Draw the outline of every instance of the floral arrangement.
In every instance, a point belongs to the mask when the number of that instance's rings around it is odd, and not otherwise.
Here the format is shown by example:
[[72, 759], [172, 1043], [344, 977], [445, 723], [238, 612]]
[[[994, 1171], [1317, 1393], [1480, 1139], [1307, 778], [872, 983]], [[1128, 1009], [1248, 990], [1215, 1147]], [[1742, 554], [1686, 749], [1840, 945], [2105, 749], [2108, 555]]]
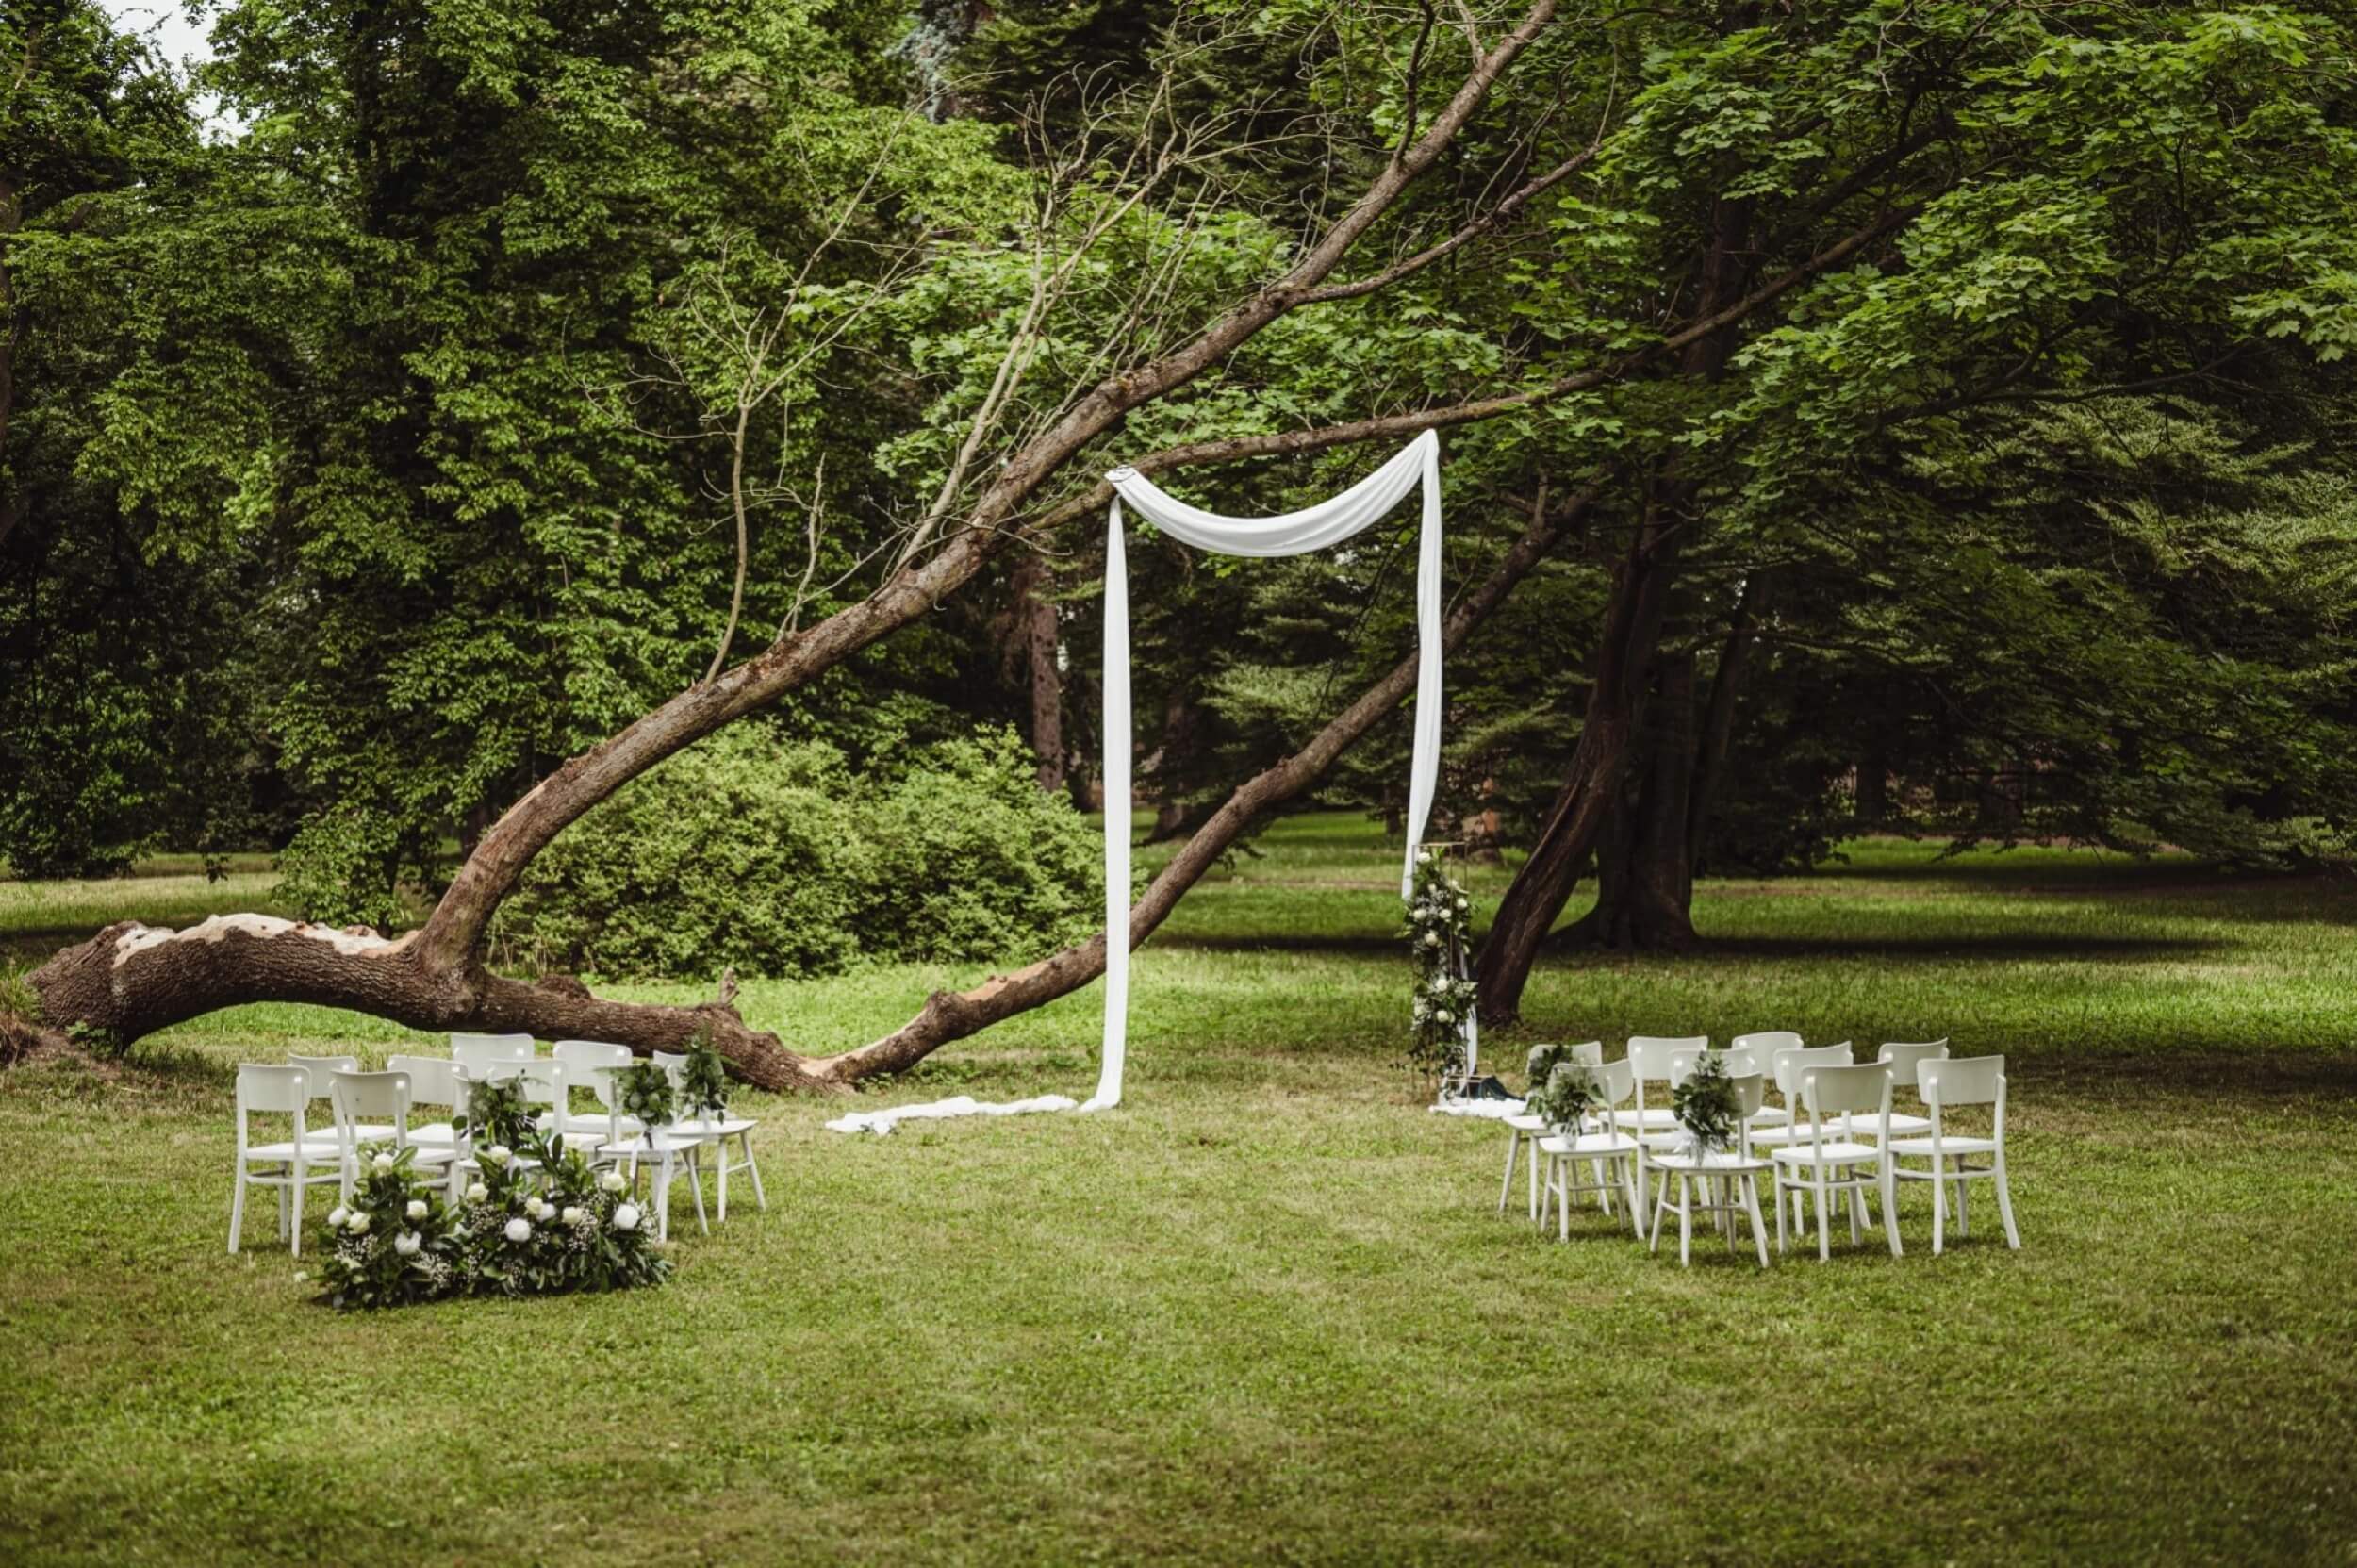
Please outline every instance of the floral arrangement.
[[513, 1147], [530, 1143], [536, 1134], [537, 1115], [524, 1097], [524, 1085], [516, 1074], [502, 1077], [468, 1079], [465, 1113], [453, 1118], [453, 1126], [477, 1145], [495, 1144]]
[[1525, 1114], [1541, 1116], [1554, 1129], [1576, 1131], [1591, 1113], [1602, 1107], [1605, 1098], [1594, 1074], [1586, 1065], [1570, 1059], [1567, 1053], [1550, 1062], [1546, 1077], [1535, 1080], [1525, 1100]]
[[712, 1044], [708, 1030], [700, 1029], [688, 1043], [685, 1061], [680, 1072], [679, 1087], [685, 1111], [712, 1118], [722, 1117], [727, 1108], [727, 1078], [722, 1059]]
[[582, 1156], [552, 1137], [533, 1147], [538, 1180], [505, 1144], [479, 1147], [480, 1173], [453, 1209], [415, 1176], [410, 1149], [367, 1156], [351, 1199], [331, 1212], [323, 1279], [326, 1299], [338, 1308], [386, 1307], [469, 1295], [518, 1296], [572, 1291], [606, 1291], [660, 1283], [670, 1271], [644, 1211], [630, 1198], [628, 1182], [617, 1170], [594, 1170]]
[[1446, 1076], [1463, 1072], [1476, 986], [1467, 972], [1470, 943], [1470, 900], [1430, 848], [1418, 850], [1404, 931], [1416, 972], [1409, 1061], [1420, 1071]]
[[651, 1062], [638, 1062], [614, 1070], [613, 1077], [616, 1106], [622, 1114], [639, 1120], [651, 1144], [654, 1129], [670, 1124], [676, 1117], [676, 1104], [669, 1074], [665, 1068]]
[[1700, 1151], [1725, 1150], [1734, 1145], [1741, 1112], [1735, 1087], [1721, 1055], [1703, 1054], [1692, 1072], [1673, 1090], [1673, 1111], [1677, 1121]]

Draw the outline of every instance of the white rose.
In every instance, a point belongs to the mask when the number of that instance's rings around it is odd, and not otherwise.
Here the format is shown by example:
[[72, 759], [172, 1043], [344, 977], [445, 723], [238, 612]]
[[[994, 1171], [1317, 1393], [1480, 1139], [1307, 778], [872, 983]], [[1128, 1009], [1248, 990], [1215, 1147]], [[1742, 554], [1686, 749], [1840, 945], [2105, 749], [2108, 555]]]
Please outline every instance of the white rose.
[[378, 1153], [371, 1162], [372, 1169], [381, 1172], [392, 1170], [396, 1163], [391, 1155], [382, 1153]]
[[602, 1190], [608, 1193], [620, 1193], [627, 1184], [624, 1179], [618, 1171], [608, 1169], [599, 1177], [599, 1184]]
[[560, 1218], [562, 1223], [569, 1227], [577, 1225], [581, 1217], [581, 1209], [576, 1206], [568, 1206], [562, 1212]]
[[482, 1202], [487, 1198], [487, 1186], [479, 1180], [469, 1184], [465, 1195], [470, 1201]]
[[508, 1241], [520, 1244], [529, 1240], [532, 1233], [531, 1226], [525, 1219], [519, 1217], [509, 1220], [503, 1231]]
[[1459, 911], [1463, 911], [1469, 908], [1468, 899], [1459, 896], [1455, 901], [1455, 906]]
[[1454, 1019], [1453, 1015], [1448, 1011], [1442, 1010], [1436, 1013], [1435, 1017], [1440, 1024], [1446, 1025], [1453, 1023]]
[[511, 1150], [503, 1144], [493, 1144], [483, 1151], [484, 1157], [497, 1163], [504, 1163], [511, 1158]]
[[415, 1232], [404, 1232], [395, 1238], [394, 1247], [397, 1254], [404, 1257], [413, 1256], [421, 1248], [421, 1237]]
[[355, 1211], [350, 1214], [346, 1223], [350, 1232], [356, 1235], [366, 1233], [370, 1227], [370, 1216], [364, 1212]]
[[616, 1229], [625, 1231], [635, 1230], [640, 1223], [641, 1217], [639, 1209], [635, 1204], [622, 1204], [616, 1209], [613, 1215], [613, 1223]]
[[327, 1223], [332, 1228], [340, 1228], [345, 1224], [350, 1212], [343, 1206], [339, 1204], [327, 1215]]
[[1432, 857], [1430, 851], [1419, 850], [1417, 856], [1417, 862], [1421, 865], [1431, 865]]
[[1425, 940], [1426, 947], [1437, 947], [1441, 945], [1442, 939], [1438, 933], [1428, 933], [1426, 936]]
[[429, 1212], [427, 1203], [420, 1199], [412, 1199], [407, 1204], [405, 1210], [406, 1217], [413, 1221], [425, 1219]]

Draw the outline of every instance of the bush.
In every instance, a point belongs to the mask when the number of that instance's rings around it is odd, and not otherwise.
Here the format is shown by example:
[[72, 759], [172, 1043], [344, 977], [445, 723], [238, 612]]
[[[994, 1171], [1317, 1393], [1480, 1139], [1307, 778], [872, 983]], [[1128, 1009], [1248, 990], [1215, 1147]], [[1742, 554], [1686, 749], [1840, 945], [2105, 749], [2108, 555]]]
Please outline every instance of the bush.
[[854, 773], [838, 750], [820, 742], [784, 742], [756, 726], [737, 726], [706, 740], [635, 781], [572, 827], [536, 859], [493, 927], [505, 955], [538, 965], [623, 977], [707, 976], [727, 964], [750, 975], [793, 978], [837, 972], [856, 961], [996, 961], [1083, 938], [1095, 930], [1101, 902], [1101, 845], [1094, 829], [1062, 798], [1037, 788], [1030, 756], [1010, 732], [990, 732], [916, 751], [893, 770]]

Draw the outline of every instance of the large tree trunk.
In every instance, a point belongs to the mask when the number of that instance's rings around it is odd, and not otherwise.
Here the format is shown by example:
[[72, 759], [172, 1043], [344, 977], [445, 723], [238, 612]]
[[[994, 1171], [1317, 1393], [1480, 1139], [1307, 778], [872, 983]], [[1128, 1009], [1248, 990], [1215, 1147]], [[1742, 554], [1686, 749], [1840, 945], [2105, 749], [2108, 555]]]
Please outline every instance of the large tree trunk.
[[1691, 867], [1689, 856], [1688, 816], [1694, 770], [1693, 660], [1690, 651], [1664, 656], [1641, 724], [1645, 760], [1624, 785], [1621, 799], [1607, 814], [1597, 853], [1597, 899], [1591, 910], [1564, 933], [1564, 942], [1639, 950], [1684, 950], [1696, 939], [1690, 919]]
[[1057, 657], [1059, 640], [1056, 606], [1046, 591], [1047, 575], [1043, 557], [1034, 552], [1027, 556], [1014, 576], [1006, 653], [1010, 673], [1020, 673], [1028, 692], [1029, 740], [1038, 760], [1036, 775], [1041, 790], [1052, 794], [1064, 789], [1067, 758], [1063, 731], [1063, 690]]
[[[78, 1024], [124, 1042], [209, 1010], [249, 1001], [296, 1000], [348, 1007], [429, 1029], [506, 1029], [604, 1038], [645, 1051], [675, 1045], [698, 1028], [712, 1027], [722, 1053], [750, 1080], [779, 1088], [840, 1084], [866, 1070], [855, 1057], [807, 1061], [744, 1025], [721, 1003], [692, 1009], [614, 1004], [495, 977], [482, 965], [482, 939], [492, 916], [535, 857], [567, 827], [631, 780], [707, 734], [769, 704], [926, 612], [970, 581], [1020, 525], [1031, 498], [1075, 455], [1133, 410], [1186, 385], [1290, 310], [1320, 300], [1319, 288], [1360, 238], [1440, 157], [1504, 71], [1552, 19], [1558, 0], [1536, 0], [1518, 26], [1484, 54], [1426, 131], [1390, 158], [1359, 199], [1280, 278], [1235, 305], [1183, 347], [1142, 366], [1117, 372], [1074, 401], [1054, 423], [1006, 456], [958, 527], [930, 559], [910, 560], [869, 597], [696, 685], [546, 776], [481, 836], [420, 930], [391, 942], [253, 916], [223, 916], [182, 933], [119, 926], [54, 957], [30, 978], [44, 1025], [56, 1032]], [[1103, 486], [1033, 520], [1035, 527], [1071, 520], [1083, 504], [1102, 505]], [[1305, 434], [1309, 447], [1360, 438], [1356, 426]], [[1248, 443], [1231, 443], [1233, 456], [1256, 450]]]

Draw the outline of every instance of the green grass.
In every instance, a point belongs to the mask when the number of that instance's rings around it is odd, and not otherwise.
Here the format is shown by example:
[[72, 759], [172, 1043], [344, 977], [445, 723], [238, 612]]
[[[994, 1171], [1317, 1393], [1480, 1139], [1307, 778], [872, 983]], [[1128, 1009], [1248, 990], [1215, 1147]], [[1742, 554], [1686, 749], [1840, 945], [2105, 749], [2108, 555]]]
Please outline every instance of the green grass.
[[[1646, 1255], [1591, 1213], [1562, 1246], [1493, 1212], [1501, 1135], [1411, 1105], [1394, 1065], [1406, 971], [1395, 948], [1396, 863], [1355, 819], [1299, 818], [1193, 897], [1137, 963], [1129, 1104], [1113, 1114], [959, 1122], [873, 1140], [824, 1132], [831, 1106], [755, 1098], [770, 1207], [675, 1243], [678, 1277], [660, 1293], [341, 1316], [314, 1306], [262, 1222], [226, 1257], [229, 1065], [334, 1042], [376, 1057], [417, 1037], [321, 1008], [242, 1008], [159, 1036], [119, 1070], [50, 1062], [0, 1079], [0, 1144], [17, 1155], [0, 1207], [0, 1560], [2176, 1560], [2357, 1561], [2356, 889], [2036, 850], [1941, 862], [1925, 847], [1874, 843], [1816, 878], [1706, 883], [1696, 913], [1713, 946], [1686, 959], [1554, 958], [1532, 982], [1528, 1029], [1489, 1042], [1499, 1064], [1534, 1039], [1792, 1027], [1816, 1039], [1935, 1036], [2011, 1056], [2019, 1254], [1985, 1234], [1930, 1259], [1928, 1198], [1911, 1194], [1904, 1261], [1871, 1246], [1758, 1270], [1707, 1248], [1691, 1272]], [[879, 1097], [1083, 1092], [1094, 1080], [1095, 990], [953, 1048]], [[964, 971], [886, 968], [809, 984], [749, 984], [747, 1014], [809, 1050], [866, 1040]], [[9, 930], [229, 907], [161, 880], [0, 891]]]

